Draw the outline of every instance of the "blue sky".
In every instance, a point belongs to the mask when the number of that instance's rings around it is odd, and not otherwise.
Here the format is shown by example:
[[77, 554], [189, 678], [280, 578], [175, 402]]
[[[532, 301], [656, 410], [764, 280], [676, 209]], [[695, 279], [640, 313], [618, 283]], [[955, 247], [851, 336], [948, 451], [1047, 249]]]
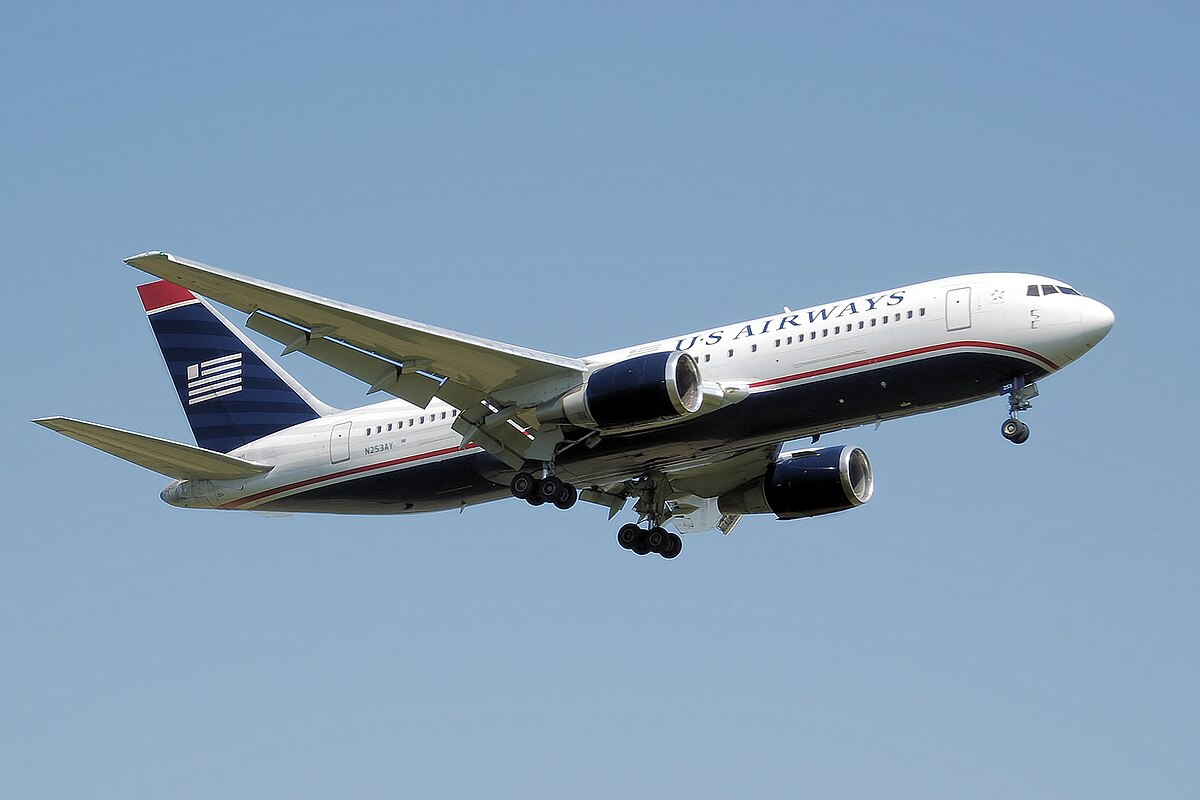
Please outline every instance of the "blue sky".
[[[19, 797], [499, 796], [1182, 797], [1199, 792], [1200, 548], [1195, 535], [1194, 316], [1200, 236], [1200, 16], [1191, 3], [543, 4], [217, 4], [9, 4], [0, 15], [0, 230], [5, 246], [3, 419], [8, 443], [0, 567], [0, 795]], [[1051, 273], [1114, 307], [1118, 325], [1097, 352], [1043, 383], [1023, 448], [999, 438], [1004, 399], [829, 437], [866, 448], [877, 470], [876, 498], [851, 513], [791, 524], [748, 517], [731, 536], [693, 536], [674, 563], [622, 552], [600, 508], [561, 513], [508, 501], [445, 515], [382, 519], [183, 512], [158, 501], [163, 479], [29, 425], [29, 418], [62, 413], [184, 440], [189, 434], [133, 288], [144, 279], [120, 259], [156, 248], [415, 319], [573, 356], [945, 275], [1003, 268]], [[361, 385], [293, 355], [284, 364], [325, 400], [345, 407], [363, 402]]]

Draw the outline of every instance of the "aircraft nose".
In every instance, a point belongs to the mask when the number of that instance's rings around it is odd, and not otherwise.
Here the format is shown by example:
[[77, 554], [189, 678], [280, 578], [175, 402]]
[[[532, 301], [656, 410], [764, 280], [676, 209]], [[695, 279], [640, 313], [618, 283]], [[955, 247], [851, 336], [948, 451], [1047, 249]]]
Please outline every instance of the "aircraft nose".
[[1113, 327], [1115, 320], [1115, 316], [1112, 310], [1103, 303], [1086, 297], [1087, 302], [1080, 310], [1080, 318], [1087, 345], [1092, 348], [1105, 337]]

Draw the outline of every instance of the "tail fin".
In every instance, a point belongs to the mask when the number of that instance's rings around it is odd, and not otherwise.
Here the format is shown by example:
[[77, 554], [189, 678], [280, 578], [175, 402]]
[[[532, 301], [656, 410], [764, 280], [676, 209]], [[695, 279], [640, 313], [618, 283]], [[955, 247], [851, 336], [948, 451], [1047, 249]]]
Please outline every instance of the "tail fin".
[[198, 446], [223, 454], [268, 435], [333, 411], [318, 400], [203, 299], [183, 288], [164, 280], [138, 286], [138, 290]]

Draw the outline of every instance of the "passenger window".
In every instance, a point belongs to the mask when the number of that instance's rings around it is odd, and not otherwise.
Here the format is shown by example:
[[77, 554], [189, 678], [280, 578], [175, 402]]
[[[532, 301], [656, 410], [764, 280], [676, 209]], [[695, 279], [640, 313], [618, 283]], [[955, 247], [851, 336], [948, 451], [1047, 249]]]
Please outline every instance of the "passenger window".
[[711, 355], [709, 354], [705, 354], [704, 358], [704, 362], [708, 363], [711, 359]]
[[887, 324], [890, 318], [886, 316], [881, 319], [881, 323], [883, 324]]
[[412, 418], [410, 418], [408, 422], [408, 424], [411, 428], [415, 423], [413, 418]]
[[894, 316], [895, 321], [900, 321], [901, 319], [901, 314], [897, 312]]
[[376, 433], [378, 434], [382, 432], [382, 426], [377, 426], [375, 430]]
[[803, 342], [805, 338], [805, 334], [799, 334], [797, 337], [797, 341], [798, 343]]
[[1029, 285], [1027, 288], [1027, 295], [1029, 296], [1036, 297], [1040, 296], [1039, 287], [1036, 285]]
[[829, 330], [827, 329], [822, 329], [822, 336], [823, 338], [828, 336], [829, 334]]
[[369, 436], [371, 433], [371, 428], [369, 427], [367, 427], [365, 433], [366, 436]]
[[1051, 285], [1042, 285], [1042, 290], [1043, 296], [1058, 293], [1056, 288]]
[[757, 352], [757, 344], [753, 344], [752, 346], [751, 344], [751, 352]]
[[446, 412], [441, 412], [440, 418], [444, 420], [445, 418], [446, 420], [447, 416]]
[[864, 328], [865, 324], [863, 321], [859, 321], [858, 326], [858, 327], [861, 331]]
[[728, 352], [728, 357], [730, 357], [730, 358], [734, 356], [734, 351], [733, 349], [729, 349]]
[[907, 313], [907, 318], [912, 320], [913, 316], [913, 311], [909, 310]]
[[924, 317], [926, 313], [926, 309], [923, 307], [921, 308], [920, 308], [918, 312], [918, 316]]
[[835, 335], [839, 333], [840, 331], [840, 326], [835, 326], [834, 330], [833, 331]]
[[386, 430], [390, 433], [393, 429], [393, 424], [388, 422]]
[[793, 344], [793, 336], [788, 336], [786, 342], [789, 346]]
[[877, 323], [877, 319], [873, 318], [870, 321], [870, 326], [875, 327]]

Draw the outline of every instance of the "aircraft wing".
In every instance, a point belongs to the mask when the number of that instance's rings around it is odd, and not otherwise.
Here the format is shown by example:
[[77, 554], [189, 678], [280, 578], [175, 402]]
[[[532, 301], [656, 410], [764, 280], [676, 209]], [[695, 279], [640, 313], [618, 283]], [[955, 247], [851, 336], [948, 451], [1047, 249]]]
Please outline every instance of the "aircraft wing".
[[587, 367], [582, 361], [465, 334], [347, 304], [159, 252], [151, 252], [127, 258], [125, 263], [249, 314], [262, 311], [305, 329], [310, 338], [332, 337], [414, 369], [435, 373], [457, 383], [489, 394], [566, 375], [581, 379]]
[[192, 480], [228, 480], [251, 477], [271, 471], [272, 466], [241, 459], [210, 450], [94, 423], [63, 417], [50, 417], [31, 420], [42, 426], [100, 450], [168, 477]]
[[285, 344], [285, 352], [299, 351], [370, 384], [370, 391], [384, 391], [425, 407], [435, 395], [463, 411], [454, 429], [516, 468], [529, 459], [548, 459], [562, 432], [547, 431], [539, 443], [530, 428], [534, 424], [531, 411], [537, 404], [553, 398], [581, 383], [588, 369], [583, 361], [466, 334], [370, 310], [159, 252], [148, 252], [125, 260], [130, 265], [251, 315], [248, 326]]

